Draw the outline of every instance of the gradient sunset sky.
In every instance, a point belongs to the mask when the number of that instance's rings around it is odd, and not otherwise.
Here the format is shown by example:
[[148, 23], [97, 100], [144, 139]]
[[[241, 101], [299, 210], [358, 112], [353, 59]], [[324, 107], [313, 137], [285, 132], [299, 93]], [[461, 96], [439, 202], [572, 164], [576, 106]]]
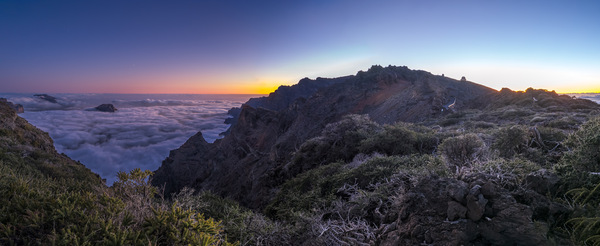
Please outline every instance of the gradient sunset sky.
[[469, 80], [497, 89], [505, 87], [520, 91], [529, 87], [550, 89], [559, 92], [600, 92], [600, 1], [461, 1], [267, 1], [190, 1], [108, 0], [62, 1], [0, 0], [0, 92], [35, 93], [268, 93], [281, 84], [294, 84], [303, 77], [335, 77], [354, 74], [375, 64], [405, 66], [459, 79], [463, 75]]

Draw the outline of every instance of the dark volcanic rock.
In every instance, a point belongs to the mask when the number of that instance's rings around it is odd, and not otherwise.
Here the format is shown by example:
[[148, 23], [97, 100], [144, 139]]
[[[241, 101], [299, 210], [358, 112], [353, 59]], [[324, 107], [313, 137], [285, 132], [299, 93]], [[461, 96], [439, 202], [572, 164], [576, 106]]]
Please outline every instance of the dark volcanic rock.
[[[326, 125], [338, 121], [346, 114], [367, 114], [373, 120], [379, 123], [393, 123], [398, 121], [417, 122], [441, 116], [445, 114], [442, 110], [444, 104], [456, 98], [455, 109], [464, 109], [485, 104], [490, 95], [497, 92], [492, 89], [470, 82], [462, 82], [446, 77], [436, 76], [424, 71], [411, 70], [405, 67], [388, 67], [374, 66], [366, 72], [361, 71], [357, 75], [333, 79], [302, 80], [298, 85], [290, 87], [282, 87], [266, 98], [252, 99], [242, 107], [238, 121], [230, 127], [230, 134], [212, 144], [188, 145], [172, 152], [155, 173], [153, 183], [158, 186], [165, 185], [166, 193], [175, 192], [186, 186], [198, 189], [207, 189], [222, 195], [230, 197], [251, 208], [262, 208], [272, 197], [276, 187], [298, 173], [286, 173], [284, 167], [298, 147], [306, 140], [319, 134]], [[190, 142], [203, 142], [201, 134], [190, 138]]]
[[8, 106], [15, 110], [16, 113], [24, 113], [24, 107], [20, 104], [15, 104], [11, 102], [7, 101], [8, 100], [4, 98], [0, 98], [0, 102], [6, 103]]
[[[536, 227], [533, 222], [533, 215], [532, 204], [516, 200], [509, 191], [495, 184], [494, 177], [481, 176], [474, 179], [469, 177], [465, 179], [468, 185], [472, 187], [467, 197], [475, 197], [476, 205], [468, 206], [471, 198], [467, 198], [467, 204], [455, 201], [455, 194], [462, 193], [463, 186], [460, 180], [430, 176], [423, 178], [406, 190], [401, 191], [401, 198], [394, 206], [399, 211], [397, 220], [389, 225], [381, 225], [382, 228], [395, 228], [379, 235], [377, 245], [420, 245], [424, 242], [430, 245], [549, 245], [545, 236], [546, 232]], [[494, 186], [495, 193], [491, 196], [484, 195], [480, 186], [481, 182]], [[552, 202], [545, 198], [545, 208], [553, 206]], [[480, 216], [483, 208], [486, 212], [486, 216]], [[472, 214], [477, 213], [475, 217], [468, 216], [464, 214]], [[488, 202], [481, 202], [483, 198]]]
[[543, 195], [547, 194], [546, 193], [555, 191], [557, 185], [559, 181], [559, 177], [555, 174], [546, 169], [542, 169], [535, 172], [529, 174], [524, 181], [527, 188], [531, 189]]
[[36, 97], [40, 99], [45, 100], [52, 103], [58, 103], [57, 98], [46, 94], [34, 94], [34, 97]]
[[103, 112], [113, 112], [117, 111], [117, 108], [113, 107], [115, 106], [111, 104], [102, 104], [94, 108], [97, 110]]

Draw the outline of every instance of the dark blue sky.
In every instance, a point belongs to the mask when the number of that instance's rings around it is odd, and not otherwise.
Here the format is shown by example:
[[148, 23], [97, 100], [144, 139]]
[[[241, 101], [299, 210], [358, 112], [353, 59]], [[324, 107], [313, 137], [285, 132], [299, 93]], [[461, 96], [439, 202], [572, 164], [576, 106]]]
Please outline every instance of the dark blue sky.
[[265, 93], [278, 85], [295, 83], [302, 77], [331, 77], [353, 74], [374, 64], [407, 66], [457, 78], [464, 75], [469, 79], [498, 89], [505, 87], [524, 89], [530, 86], [557, 90], [562, 92], [600, 90], [600, 3], [592, 1], [304, 1], [293, 3], [285, 1], [58, 1], [0, 0], [0, 92], [102, 92], [137, 93]]

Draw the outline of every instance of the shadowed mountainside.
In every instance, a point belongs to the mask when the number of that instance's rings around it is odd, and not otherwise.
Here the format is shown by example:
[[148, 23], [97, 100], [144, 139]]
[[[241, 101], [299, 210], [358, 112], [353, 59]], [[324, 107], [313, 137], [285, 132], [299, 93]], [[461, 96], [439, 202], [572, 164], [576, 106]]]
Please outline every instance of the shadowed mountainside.
[[361, 71], [354, 76], [348, 76], [335, 79], [318, 79], [314, 81], [303, 79], [298, 85], [281, 88], [266, 98], [249, 100], [249, 104], [243, 105], [239, 117], [227, 136], [210, 144], [205, 141], [200, 133], [192, 137], [178, 149], [173, 151], [154, 175], [153, 184], [165, 187], [166, 195], [175, 192], [186, 186], [202, 190], [206, 189], [234, 199], [251, 208], [262, 208], [273, 197], [275, 187], [285, 181], [283, 177], [293, 177], [298, 173], [284, 173], [283, 167], [304, 141], [319, 134], [326, 125], [340, 120], [342, 116], [349, 114], [368, 114], [373, 121], [382, 124], [400, 121], [419, 122], [443, 116], [453, 111], [444, 109], [444, 105], [454, 102], [454, 110], [481, 107], [489, 104], [489, 98], [497, 91], [471, 82], [456, 80], [422, 71], [411, 70], [406, 67], [388, 67], [374, 66], [365, 72]]

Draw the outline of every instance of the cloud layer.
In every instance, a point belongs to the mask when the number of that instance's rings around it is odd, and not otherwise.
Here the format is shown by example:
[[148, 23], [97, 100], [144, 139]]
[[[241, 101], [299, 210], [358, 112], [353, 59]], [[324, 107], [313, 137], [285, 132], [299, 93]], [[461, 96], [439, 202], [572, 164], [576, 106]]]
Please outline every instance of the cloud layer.
[[[137, 168], [155, 171], [168, 155], [170, 150], [177, 148], [200, 130], [208, 142], [212, 142], [230, 126], [223, 123], [228, 116], [226, 111], [233, 107], [238, 107], [250, 97], [248, 96], [224, 96], [220, 99], [209, 98], [215, 96], [207, 96], [196, 98], [183, 98], [189, 95], [175, 96], [180, 98], [153, 98], [130, 98], [110, 99], [110, 95], [74, 95], [59, 97], [59, 103], [63, 100], [64, 104], [56, 104], [25, 96], [14, 96], [8, 100], [25, 105], [25, 113], [20, 115], [37, 127], [48, 132], [55, 142], [55, 146], [59, 152], [63, 152], [73, 159], [81, 161], [86, 166], [106, 179], [109, 185], [115, 182], [117, 171], [127, 171]], [[102, 102], [113, 103], [119, 109], [114, 114], [89, 110]]]

